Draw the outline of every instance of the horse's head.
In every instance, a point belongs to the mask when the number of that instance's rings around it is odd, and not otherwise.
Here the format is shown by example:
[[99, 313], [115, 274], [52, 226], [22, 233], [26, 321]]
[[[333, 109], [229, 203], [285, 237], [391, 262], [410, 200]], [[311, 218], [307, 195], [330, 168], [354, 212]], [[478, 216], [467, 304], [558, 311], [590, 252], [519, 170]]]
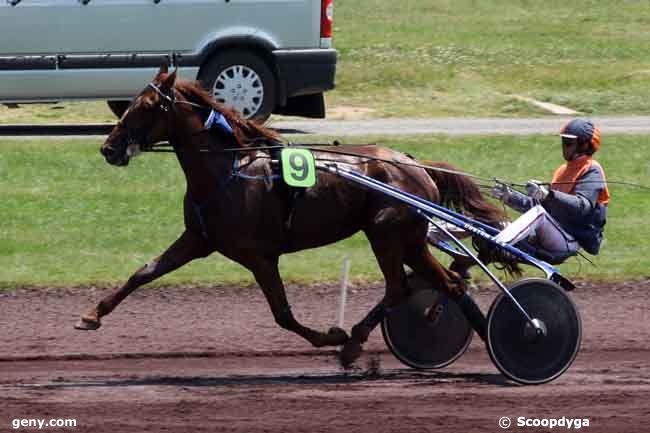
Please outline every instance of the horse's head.
[[173, 88], [176, 78], [176, 71], [168, 73], [167, 65], [163, 65], [152, 82], [145, 87], [135, 98], [111, 132], [100, 150], [108, 163], [119, 166], [124, 166], [128, 165], [130, 158], [137, 155], [141, 150], [150, 148], [154, 143], [169, 139], [168, 134], [168, 125], [169, 119], [168, 115], [174, 100]]

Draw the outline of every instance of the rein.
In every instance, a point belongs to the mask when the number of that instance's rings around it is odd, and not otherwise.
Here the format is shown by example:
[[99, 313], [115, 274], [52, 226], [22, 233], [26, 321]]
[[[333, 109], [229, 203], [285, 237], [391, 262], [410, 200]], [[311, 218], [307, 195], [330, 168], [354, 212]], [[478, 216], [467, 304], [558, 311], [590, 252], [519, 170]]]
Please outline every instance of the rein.
[[[291, 147], [326, 153], [357, 157], [367, 160], [385, 162], [398, 165], [411, 166], [455, 175], [464, 176], [483, 181], [487, 181], [514, 187], [519, 187], [524, 188], [527, 184], [513, 182], [502, 180], [496, 177], [489, 178], [480, 176], [466, 172], [431, 166], [414, 162], [412, 163], [377, 157], [370, 156], [356, 153], [324, 148], [332, 145], [325, 143], [314, 143], [302, 145], [291, 145]], [[211, 153], [227, 153], [234, 152], [281, 149], [287, 146], [282, 145], [274, 145], [270, 146], [259, 146], [244, 148], [226, 148], [217, 150], [209, 148], [201, 148], [198, 152]], [[167, 143], [162, 143], [142, 151], [144, 152], [175, 153], [175, 150]], [[650, 186], [624, 181], [615, 181], [607, 180], [606, 184], [615, 184], [639, 188], [650, 191]], [[557, 182], [555, 184], [569, 184], [578, 182]], [[544, 182], [539, 185], [551, 186], [551, 182]], [[492, 188], [492, 186], [486, 185], [477, 185], [483, 188]], [[587, 181], [584, 183], [603, 183], [599, 181]], [[318, 161], [322, 158], [314, 158]]]
[[[305, 149], [318, 152], [356, 157], [371, 161], [380, 161], [398, 165], [411, 166], [436, 171], [463, 176], [470, 177], [475, 179], [491, 181], [499, 181], [495, 178], [487, 178], [465, 172], [426, 165], [413, 162], [412, 163], [365, 155], [357, 153], [323, 148], [332, 145], [324, 143], [312, 143], [314, 144], [294, 145], [289, 144], [292, 148], [301, 149]], [[243, 152], [265, 150], [273, 150], [287, 147], [283, 145], [272, 145], [270, 146], [258, 146], [242, 148], [226, 148], [217, 150], [209, 148], [201, 148], [198, 152], [211, 153], [220, 153]], [[167, 143], [162, 143], [144, 151], [149, 152], [172, 153], [177, 152]]]
[[[439, 172], [467, 177], [482, 181], [486, 181], [513, 187], [519, 187], [524, 188], [527, 184], [507, 181], [502, 180], [496, 177], [489, 178], [462, 171], [448, 169], [421, 164], [414, 162], [412, 163], [383, 158], [364, 155], [356, 153], [324, 148], [331, 144], [318, 143], [298, 145], [293, 145], [289, 143], [291, 147], [319, 152], [349, 156], [361, 158], [367, 161], [380, 161], [398, 165], [415, 167]], [[204, 110], [212, 110], [213, 108], [189, 101], [176, 99], [176, 87], [171, 87], [171, 95], [167, 95], [156, 85], [151, 81], [148, 86], [155, 90], [160, 96], [172, 105], [179, 103], [186, 104]], [[257, 146], [242, 148], [226, 148], [222, 149], [204, 148], [199, 149], [199, 152], [212, 153], [221, 153], [242, 152], [280, 149], [286, 147], [283, 145], [272, 145], [268, 146]], [[162, 143], [157, 145], [152, 145], [142, 149], [143, 152], [175, 153], [176, 151], [170, 143]], [[632, 182], [618, 181], [607, 181], [606, 184], [615, 184], [640, 188], [646, 190], [650, 190], [650, 187]], [[556, 184], [571, 184], [576, 182], [565, 181], [567, 182], [556, 182]], [[551, 182], [545, 182], [540, 185], [550, 186]], [[479, 187], [486, 188], [491, 188], [491, 186], [485, 185], [479, 185]], [[584, 183], [602, 183], [598, 181], [588, 181]], [[204, 129], [195, 133], [200, 133], [208, 130]]]

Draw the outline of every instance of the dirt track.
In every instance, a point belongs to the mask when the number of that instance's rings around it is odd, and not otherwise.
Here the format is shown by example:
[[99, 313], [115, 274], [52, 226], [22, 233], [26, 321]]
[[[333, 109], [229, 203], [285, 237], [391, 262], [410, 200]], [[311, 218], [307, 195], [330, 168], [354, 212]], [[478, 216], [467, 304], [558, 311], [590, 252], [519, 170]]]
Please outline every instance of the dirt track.
[[[379, 332], [374, 333], [356, 372], [347, 373], [340, 370], [331, 350], [318, 350], [276, 326], [260, 291], [255, 288], [140, 289], [104, 320], [101, 330], [85, 333], [71, 329], [80, 313], [98, 300], [107, 289], [21, 289], [0, 294], [0, 431], [12, 431], [13, 418], [75, 418], [76, 429], [51, 428], [42, 430], [85, 432], [211, 432], [499, 432], [498, 419], [507, 415], [514, 422], [509, 431], [532, 432], [552, 430], [541, 428], [516, 426], [516, 418], [589, 418], [588, 432], [650, 432], [650, 315], [647, 311], [650, 280], [613, 285], [582, 284], [573, 294], [583, 316], [583, 346], [573, 366], [558, 380], [542, 386], [517, 386], [503, 379], [476, 338], [468, 352], [452, 366], [437, 372], [417, 372], [400, 365], [386, 350]], [[324, 285], [308, 287], [289, 286], [288, 292], [295, 316], [306, 324], [325, 330], [335, 322], [339, 289]], [[346, 328], [356, 321], [382, 296], [380, 286], [353, 287], [346, 312]], [[484, 309], [496, 295], [492, 288], [477, 295]], [[568, 430], [564, 427], [555, 427], [552, 432]]]

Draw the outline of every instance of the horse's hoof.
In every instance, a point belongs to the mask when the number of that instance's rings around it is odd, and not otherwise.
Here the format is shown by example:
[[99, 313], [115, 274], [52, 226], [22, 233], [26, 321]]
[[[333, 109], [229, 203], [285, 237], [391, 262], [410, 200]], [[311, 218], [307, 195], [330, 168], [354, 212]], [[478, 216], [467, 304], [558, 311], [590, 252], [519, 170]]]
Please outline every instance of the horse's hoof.
[[97, 330], [101, 325], [101, 324], [98, 320], [94, 320], [82, 317], [77, 324], [74, 325], [74, 328], [78, 330], [86, 330], [84, 331]]
[[339, 360], [342, 367], [346, 369], [351, 367], [354, 362], [359, 358], [362, 352], [362, 344], [355, 340], [349, 339], [345, 344], [339, 355]]
[[338, 327], [332, 327], [328, 330], [327, 335], [330, 345], [335, 346], [339, 346], [345, 344], [349, 339], [348, 334], [342, 329]]

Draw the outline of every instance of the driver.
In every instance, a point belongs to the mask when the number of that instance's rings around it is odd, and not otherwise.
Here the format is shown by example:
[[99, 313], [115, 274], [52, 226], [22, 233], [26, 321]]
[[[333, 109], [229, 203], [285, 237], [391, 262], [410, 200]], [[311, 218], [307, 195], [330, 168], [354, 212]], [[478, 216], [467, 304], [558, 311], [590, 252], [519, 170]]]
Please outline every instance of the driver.
[[527, 196], [500, 183], [492, 189], [491, 195], [513, 209], [525, 213], [497, 235], [497, 240], [510, 244], [525, 240], [530, 249], [522, 248], [532, 255], [552, 263], [560, 263], [569, 257], [575, 255], [580, 247], [592, 255], [597, 255], [600, 249], [610, 196], [602, 166], [593, 158], [593, 154], [600, 149], [600, 131], [591, 121], [583, 119], [573, 119], [561, 129], [562, 151], [566, 162], [555, 171], [549, 190], [540, 181], [529, 180], [526, 185]]

